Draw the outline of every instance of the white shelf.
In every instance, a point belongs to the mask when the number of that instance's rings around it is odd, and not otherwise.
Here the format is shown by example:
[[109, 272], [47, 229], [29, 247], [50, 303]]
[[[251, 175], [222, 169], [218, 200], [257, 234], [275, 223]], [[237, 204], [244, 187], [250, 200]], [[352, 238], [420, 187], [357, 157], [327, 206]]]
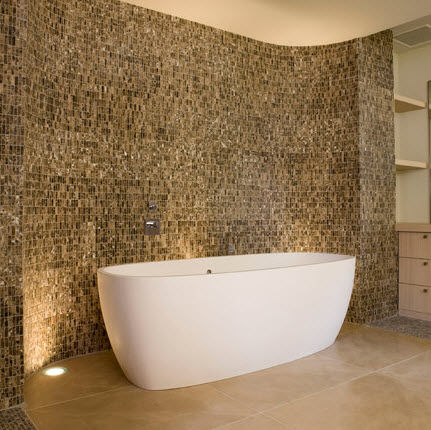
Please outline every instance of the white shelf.
[[410, 160], [406, 160], [396, 159], [396, 170], [397, 172], [409, 170], [426, 169], [428, 168], [428, 164], [424, 162]]
[[407, 112], [424, 109], [427, 107], [427, 103], [425, 101], [414, 99], [404, 96], [397, 94], [396, 93], [394, 97], [395, 99], [395, 112], [398, 113], [402, 113]]

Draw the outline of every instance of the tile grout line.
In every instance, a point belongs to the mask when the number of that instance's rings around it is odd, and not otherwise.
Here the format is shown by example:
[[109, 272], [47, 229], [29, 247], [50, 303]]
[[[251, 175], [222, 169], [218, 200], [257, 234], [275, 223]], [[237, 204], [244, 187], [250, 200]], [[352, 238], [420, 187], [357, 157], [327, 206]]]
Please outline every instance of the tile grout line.
[[239, 419], [225, 424], [220, 425], [222, 426], [212, 427], [212, 430], [216, 430], [225, 428], [230, 425], [242, 422], [252, 417], [255, 417], [262, 414], [259, 413], [256, 413]]
[[[388, 378], [390, 378], [402, 383], [405, 385], [407, 385], [407, 389], [412, 390], [413, 390], [413, 388], [409, 386], [414, 384], [410, 382], [409, 383], [409, 379], [399, 375], [389, 374], [381, 374], [384, 376]], [[406, 389], [406, 387], [403, 388]]]
[[217, 388], [211, 385], [210, 386], [219, 393], [234, 401], [238, 403], [249, 410], [255, 412], [249, 416], [251, 416], [256, 415], [262, 412], [262, 411], [259, 410], [254, 408], [247, 405], [241, 401], [233, 397]]
[[282, 425], [288, 430], [297, 430], [296, 427], [297, 426], [293, 427], [289, 424], [288, 426], [286, 423], [284, 423], [276, 418], [268, 415], [265, 415], [262, 411], [261, 415], [271, 419]]
[[[267, 415], [267, 413], [277, 408], [285, 406], [318, 394], [352, 382], [373, 374], [377, 374], [384, 370], [408, 361], [430, 352], [429, 348], [411, 356], [377, 369], [371, 370], [336, 358], [330, 357], [317, 353], [318, 356], [324, 359], [332, 360], [352, 365], [364, 370], [370, 370], [367, 372], [354, 378], [341, 382], [330, 387], [325, 388], [290, 401], [283, 402], [275, 406], [262, 410], [258, 410], [245, 404], [241, 401], [233, 397], [211, 384], [208, 385], [219, 393], [241, 405], [253, 412], [255, 412], [240, 419], [214, 428], [217, 429], [225, 427], [234, 423], [245, 421], [249, 418], [261, 415], [277, 422], [284, 426], [286, 426], [284, 422], [279, 421], [271, 415]], [[132, 385], [121, 387], [119, 387], [76, 397], [69, 399], [32, 408], [27, 408], [24, 402], [23, 409], [28, 416], [30, 412], [82, 399], [94, 397], [106, 393], [114, 392], [122, 390], [131, 390], [136, 387]], [[401, 378], [394, 378], [398, 380]], [[383, 373], [381, 374], [388, 377]], [[30, 420], [33, 421], [29, 416]]]
[[[376, 370], [371, 371], [361, 376], [341, 383], [333, 386], [299, 398], [285, 403], [281, 405], [262, 411], [262, 415], [264, 415], [267, 417], [275, 419], [272, 415], [268, 414], [267, 413], [274, 409], [291, 404], [293, 404], [298, 401], [305, 399], [312, 396], [335, 388], [354, 381], [363, 378], [372, 374], [379, 374], [380, 371], [391, 367], [408, 361], [424, 354], [428, 353], [430, 351], [424, 351], [414, 355], [410, 357], [391, 364], [383, 367]], [[381, 374], [383, 376], [389, 377], [402, 382], [406, 382], [402, 378], [397, 376]], [[291, 430], [299, 430], [296, 426]]]
[[388, 365], [378, 369], [375, 371], [376, 373], [394, 366], [406, 362], [419, 356], [423, 354], [427, 354], [427, 353], [431, 352], [431, 351], [427, 350], [425, 351], [423, 351], [410, 357]]
[[33, 407], [31, 408], [27, 407], [25, 401], [22, 408], [26, 411], [33, 411], [45, 408], [62, 404], [82, 399], [94, 397], [101, 394], [113, 392], [125, 389], [131, 389], [136, 388], [136, 387], [132, 385], [130, 386], [119, 387], [115, 388], [106, 390], [77, 397], [52, 403], [47, 404], [42, 406]]
[[258, 413], [254, 414], [253, 414], [243, 418], [224, 424], [220, 426], [214, 427], [210, 430], [217, 430], [221, 429], [226, 428], [231, 425], [238, 423], [243, 422], [250, 418], [261, 416], [276, 422], [281, 425], [288, 430], [296, 430], [275, 418], [271, 416], [268, 416], [261, 412]]
[[[214, 388], [211, 384], [211, 387], [221, 394], [251, 410], [257, 412], [252, 414], [238, 420], [223, 425], [219, 427], [215, 427], [213, 430], [222, 428], [230, 425], [236, 423], [244, 421], [252, 417], [255, 417], [261, 415], [265, 417], [274, 420], [285, 427], [287, 426], [283, 423], [272, 417], [271, 417], [264, 415], [263, 411], [259, 410], [256, 409], [244, 404], [244, 403], [215, 387]], [[287, 430], [289, 430], [289, 427], [287, 427]]]
[[374, 370], [370, 370], [362, 375], [340, 383], [332, 386], [298, 398], [290, 401], [285, 402], [279, 405], [262, 411], [262, 414], [265, 414], [270, 411], [279, 407], [286, 406], [284, 405], [292, 404], [298, 401], [326, 391], [331, 390], [335, 388], [363, 378], [372, 374], [378, 374], [381, 370], [392, 367], [392, 366], [397, 365], [410, 360], [428, 352], [429, 351], [423, 351], [410, 357], [396, 362], [386, 366]]
[[325, 388], [295, 399], [282, 403], [278, 405], [262, 411], [263, 415], [270, 411], [279, 407], [286, 406], [284, 405], [292, 404], [296, 402], [321, 393], [327, 391], [328, 391], [343, 385], [354, 381], [370, 375], [377, 372], [373, 371], [375, 370], [371, 370], [361, 375], [345, 381], [341, 382], [330, 387]]
[[325, 354], [321, 354], [321, 352], [317, 352], [316, 355], [320, 358], [331, 360], [341, 363], [356, 367], [363, 370], [370, 371], [371, 369], [361, 366], [357, 364], [340, 359], [341, 358], [336, 358], [324, 355]]
[[[270, 415], [266, 415], [266, 412], [268, 412], [279, 407], [281, 407], [309, 397], [322, 392], [327, 391], [362, 378], [378, 372], [389, 367], [399, 364], [412, 359], [423, 354], [428, 352], [428, 349], [412, 356], [383, 367], [376, 369], [369, 369], [346, 361], [331, 357], [328, 357], [319, 353], [321, 352], [316, 353], [319, 357], [355, 366], [366, 371], [365, 373], [361, 375], [346, 381], [341, 382], [330, 387], [325, 388], [290, 401], [283, 402], [277, 405], [267, 409], [261, 410], [257, 410], [254, 408], [250, 408], [253, 410], [269, 418], [274, 418]], [[238, 402], [242, 404], [241, 402], [220, 390], [214, 387], [212, 387], [229, 398]]]
[[[259, 415], [259, 414], [263, 415], [268, 418], [274, 419], [272, 416], [266, 415], [266, 412], [270, 411], [279, 407], [281, 407], [295, 402], [319, 393], [339, 386], [353, 381], [369, 375], [377, 371], [368, 369], [359, 366], [355, 366], [361, 369], [367, 371], [361, 375], [346, 381], [341, 382], [330, 387], [325, 388], [298, 398], [296, 399], [280, 403], [267, 409], [259, 410], [246, 405], [245, 404], [217, 388], [213, 387], [216, 390], [227, 397], [257, 412], [256, 413], [249, 416]], [[336, 359], [332, 359], [347, 364], [352, 364]], [[283, 425], [284, 423], [279, 422]]]

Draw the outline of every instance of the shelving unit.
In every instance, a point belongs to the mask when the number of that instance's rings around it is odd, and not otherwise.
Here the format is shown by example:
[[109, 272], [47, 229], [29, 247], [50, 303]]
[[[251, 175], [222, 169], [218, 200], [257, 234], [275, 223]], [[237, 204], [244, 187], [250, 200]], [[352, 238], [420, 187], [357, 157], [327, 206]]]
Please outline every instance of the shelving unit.
[[427, 108], [427, 103], [424, 101], [411, 98], [397, 94], [395, 94], [395, 112], [398, 113], [403, 113]]
[[[402, 95], [398, 92], [395, 92], [394, 99], [395, 121], [399, 128], [396, 127], [395, 131], [400, 133], [401, 127], [407, 127], [403, 129], [402, 138], [403, 142], [400, 141], [400, 134], [397, 135], [398, 139], [397, 153], [395, 161], [397, 178], [397, 219], [402, 220], [417, 219], [422, 221], [424, 218], [422, 214], [427, 209], [425, 204], [417, 197], [416, 192], [425, 193], [425, 181], [429, 178], [431, 163], [423, 149], [424, 133], [416, 128], [430, 108], [429, 102]], [[408, 128], [408, 124], [415, 124], [415, 126]], [[416, 93], [420, 94], [419, 89], [416, 89]]]
[[424, 162], [410, 160], [406, 160], [396, 159], [396, 171], [399, 172], [411, 170], [423, 169], [427, 169], [428, 168], [428, 164]]
[[[402, 113], [424, 109], [429, 108], [429, 107], [425, 101], [415, 99], [397, 94], [394, 95], [395, 105], [395, 113]], [[396, 171], [401, 172], [428, 168], [428, 163], [423, 162], [419, 161], [409, 160], [396, 159]]]

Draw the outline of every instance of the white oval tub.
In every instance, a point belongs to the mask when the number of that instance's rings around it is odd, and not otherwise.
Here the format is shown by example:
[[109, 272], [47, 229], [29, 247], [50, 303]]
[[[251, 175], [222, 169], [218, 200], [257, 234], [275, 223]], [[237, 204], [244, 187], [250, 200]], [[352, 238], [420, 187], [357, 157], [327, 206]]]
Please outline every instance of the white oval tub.
[[353, 285], [355, 266], [355, 257], [327, 254], [305, 253], [278, 253], [205, 258], [132, 264], [108, 267], [98, 270], [98, 283], [102, 312], [111, 344], [118, 361], [128, 379], [137, 386], [152, 390], [168, 389], [204, 383], [244, 374], [295, 360], [326, 348], [335, 341], [347, 312]]

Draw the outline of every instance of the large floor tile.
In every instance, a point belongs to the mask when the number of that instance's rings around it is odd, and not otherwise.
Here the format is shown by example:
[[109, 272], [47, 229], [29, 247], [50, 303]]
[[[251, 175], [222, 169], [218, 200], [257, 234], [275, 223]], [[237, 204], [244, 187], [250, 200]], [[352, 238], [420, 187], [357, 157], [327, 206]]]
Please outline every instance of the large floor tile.
[[345, 335], [349, 334], [355, 330], [359, 329], [362, 326], [354, 323], [344, 322], [340, 330], [338, 337], [338, 339], [345, 336]]
[[[378, 372], [393, 377], [400, 378], [407, 382], [418, 390], [422, 390], [427, 394], [431, 396], [431, 351], [428, 351], [410, 359], [383, 369]], [[430, 427], [431, 429], [431, 422]]]
[[296, 361], [262, 371], [212, 383], [214, 387], [255, 410], [262, 411], [273, 407], [277, 405], [321, 390], [368, 373], [368, 370], [350, 364], [320, 356], [314, 355]]
[[148, 391], [132, 387], [121, 389], [42, 408], [29, 410], [29, 415], [33, 419], [39, 430], [139, 430], [181, 430], [185, 429], [192, 430], [209, 429], [236, 421], [251, 415], [252, 411], [207, 385], [182, 389], [161, 391]]
[[284, 423], [290, 428], [298, 430], [424, 430], [430, 428], [431, 418], [431, 398], [400, 380], [379, 374], [372, 374], [296, 401], [264, 413], [270, 415]]
[[273, 419], [260, 414], [258, 415], [252, 416], [240, 421], [217, 428], [217, 430], [289, 430], [288, 427], [281, 423], [276, 421]]
[[68, 372], [59, 376], [46, 376], [40, 371], [33, 375], [26, 381], [24, 395], [27, 409], [34, 408], [72, 399], [90, 394], [101, 392], [131, 385], [125, 377], [118, 364], [112, 351], [98, 353], [59, 362], [58, 365], [68, 368]]
[[336, 341], [334, 345], [319, 353], [320, 355], [333, 358], [340, 360], [373, 370], [381, 368], [431, 349], [431, 342], [427, 340], [416, 338], [382, 330], [364, 327], [362, 327], [343, 336]]

